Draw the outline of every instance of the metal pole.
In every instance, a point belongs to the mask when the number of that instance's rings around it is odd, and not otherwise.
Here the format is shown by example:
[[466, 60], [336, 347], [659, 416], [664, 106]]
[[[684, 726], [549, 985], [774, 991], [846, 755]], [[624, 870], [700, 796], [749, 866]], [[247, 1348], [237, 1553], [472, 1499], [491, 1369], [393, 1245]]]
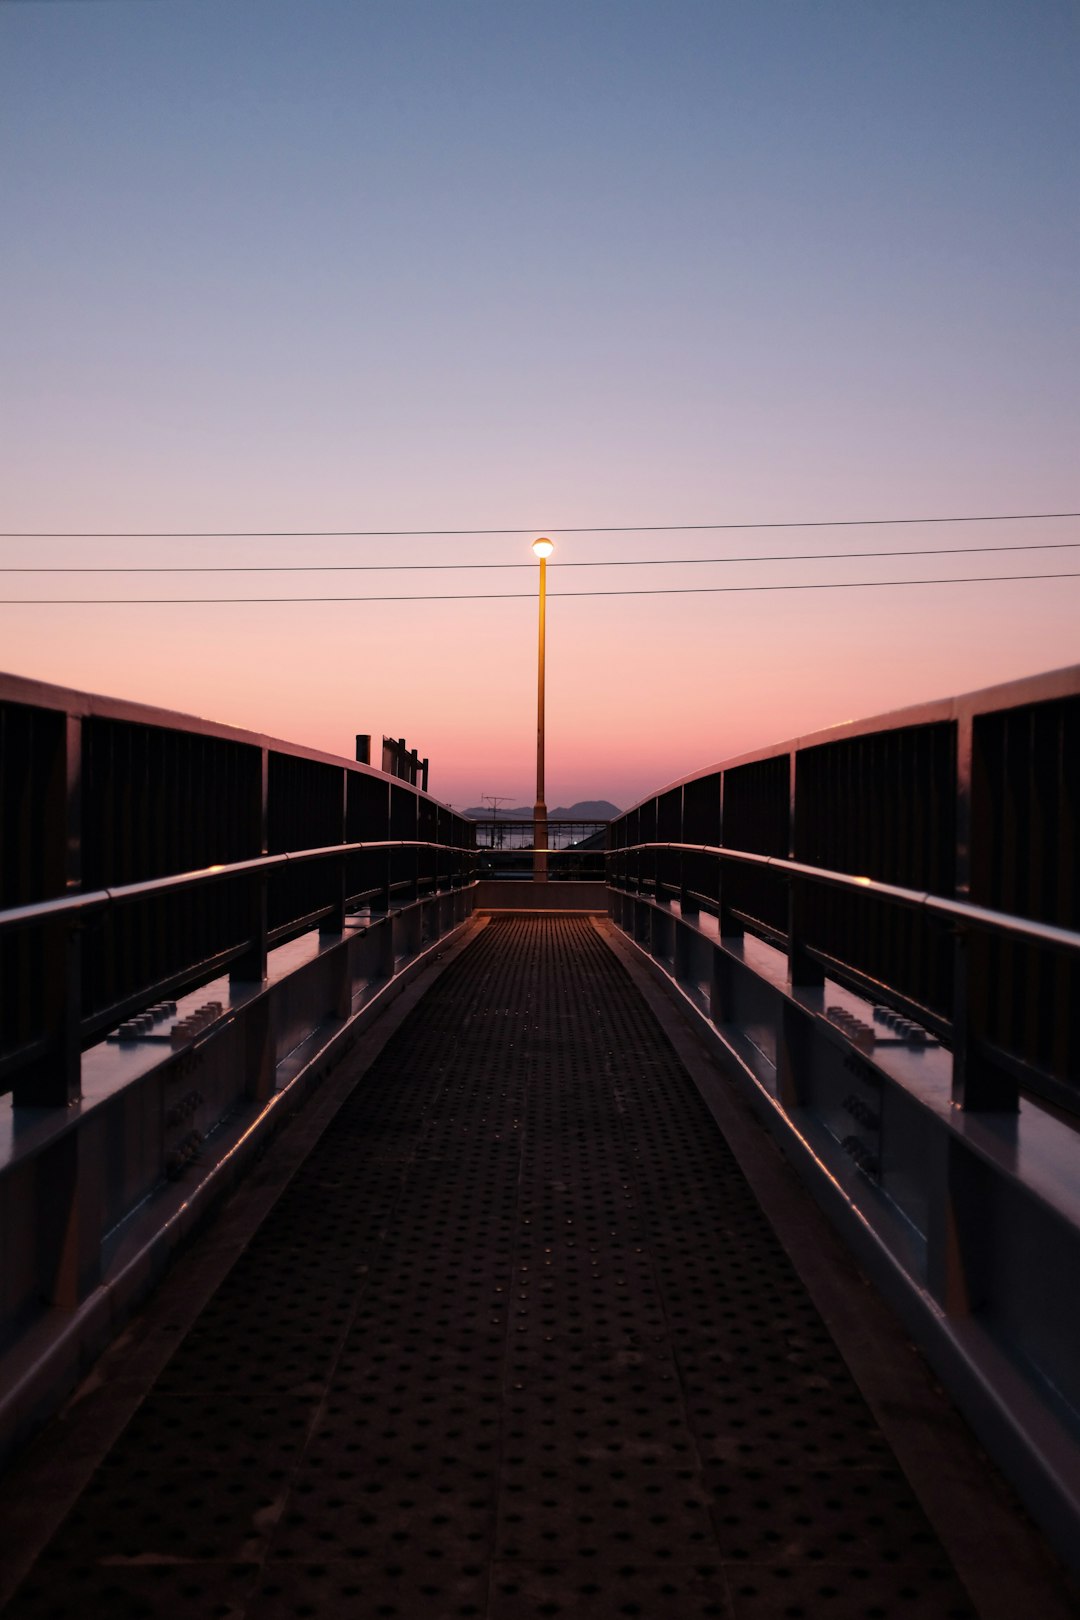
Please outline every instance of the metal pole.
[[546, 607], [546, 558], [541, 555], [539, 562], [538, 700], [537, 705], [537, 782], [534, 812], [534, 881], [546, 882], [548, 877], [547, 844], [547, 818], [544, 777], [545, 721], [545, 629]]

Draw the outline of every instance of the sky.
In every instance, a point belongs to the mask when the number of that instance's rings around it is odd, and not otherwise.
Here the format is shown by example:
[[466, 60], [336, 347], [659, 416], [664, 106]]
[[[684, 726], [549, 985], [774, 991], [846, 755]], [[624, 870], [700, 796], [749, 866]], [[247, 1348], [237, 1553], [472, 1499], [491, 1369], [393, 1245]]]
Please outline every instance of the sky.
[[[534, 797], [537, 579], [529, 539], [549, 533], [547, 803], [606, 797], [620, 806], [709, 763], [836, 723], [1079, 661], [1080, 578], [999, 583], [998, 575], [1080, 573], [1079, 520], [678, 532], [674, 527], [1080, 511], [1077, 265], [1080, 261], [1080, 11], [1071, 0], [571, 0], [0, 0], [0, 567], [0, 608], [0, 670], [202, 715], [350, 756], [356, 732], [403, 736], [431, 759], [431, 791], [456, 806]], [[484, 600], [60, 604], [54, 598], [469, 596]], [[986, 577], [994, 582], [721, 593], [717, 587]], [[336, 572], [89, 574], [72, 568], [312, 568]], [[1038, 544], [1055, 550], [886, 558], [885, 550]], [[709, 588], [708, 594], [558, 596], [561, 592]]]

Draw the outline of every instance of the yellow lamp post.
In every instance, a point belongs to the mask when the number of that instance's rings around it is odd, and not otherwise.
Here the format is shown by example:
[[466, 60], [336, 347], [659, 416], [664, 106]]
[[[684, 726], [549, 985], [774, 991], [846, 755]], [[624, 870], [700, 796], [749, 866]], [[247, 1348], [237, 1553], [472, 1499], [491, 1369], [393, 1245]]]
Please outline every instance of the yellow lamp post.
[[548, 876], [547, 845], [548, 841], [544, 775], [545, 757], [545, 628], [546, 606], [546, 563], [554, 548], [552, 541], [544, 536], [533, 541], [532, 550], [539, 560], [539, 619], [538, 664], [537, 743], [537, 781], [534, 814], [534, 857], [533, 880], [546, 883]]

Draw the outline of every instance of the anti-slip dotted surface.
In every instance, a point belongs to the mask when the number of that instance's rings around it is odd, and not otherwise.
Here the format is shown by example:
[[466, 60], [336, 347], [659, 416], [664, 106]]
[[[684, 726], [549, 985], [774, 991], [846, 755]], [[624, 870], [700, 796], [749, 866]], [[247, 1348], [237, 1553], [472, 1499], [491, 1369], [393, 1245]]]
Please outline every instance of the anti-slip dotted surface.
[[823, 1324], [692, 1084], [618, 960], [587, 921], [551, 918], [494, 920], [445, 972], [358, 1085], [186, 1338], [9, 1607], [10, 1620], [97, 1616], [237, 1620], [612, 1617], [826, 1620], [957, 1620], [971, 1613], [962, 1589]]

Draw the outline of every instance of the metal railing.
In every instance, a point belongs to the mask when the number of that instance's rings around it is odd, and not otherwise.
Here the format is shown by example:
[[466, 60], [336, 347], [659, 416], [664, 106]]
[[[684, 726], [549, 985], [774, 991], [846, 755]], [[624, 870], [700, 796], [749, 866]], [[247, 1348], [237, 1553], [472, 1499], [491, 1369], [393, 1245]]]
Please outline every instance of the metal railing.
[[142, 1006], [206, 982], [227, 969], [236, 982], [264, 978], [268, 950], [307, 929], [341, 930], [347, 911], [365, 905], [380, 914], [474, 880], [475, 850], [472, 823], [411, 786], [368, 767], [223, 726], [5, 676], [0, 681], [0, 1091], [11, 1091], [16, 1105], [65, 1104], [78, 1095], [81, 1050]]
[[477, 857], [477, 873], [482, 878], [508, 882], [534, 880], [534, 857], [536, 853], [547, 854], [546, 882], [582, 881], [605, 882], [605, 860], [603, 851], [577, 851], [550, 847], [537, 852], [532, 844], [516, 848], [479, 850]]
[[[419, 840], [384, 840], [327, 846], [260, 857], [223, 866], [215, 866], [163, 878], [38, 902], [0, 912], [0, 933], [15, 932], [35, 924], [60, 919], [82, 918], [111, 906], [117, 906], [170, 893], [189, 891], [211, 884], [283, 869], [294, 864], [333, 858], [340, 861], [354, 853], [408, 849], [434, 849], [467, 855], [474, 860], [476, 852], [472, 846], [447, 846]], [[344, 913], [383, 891], [371, 890], [362, 895], [346, 896], [342, 884], [342, 909], [337, 916], [330, 904], [311, 914], [317, 920], [328, 918], [340, 926]], [[386, 886], [389, 891], [410, 887], [402, 883]]]
[[[602, 819], [549, 818], [545, 822], [549, 852], [571, 850], [584, 847], [603, 849], [607, 847], [610, 822]], [[534, 849], [534, 823], [531, 817], [475, 818], [477, 846], [482, 852], [497, 849]]]
[[[547, 878], [551, 881], [604, 881], [609, 822], [602, 819], [550, 819], [546, 821], [547, 843]], [[477, 872], [481, 878], [511, 881], [531, 880], [534, 875], [533, 857], [536, 853], [533, 820], [528, 818], [492, 817], [475, 820], [477, 844]]]
[[1080, 1112], [1080, 868], [1075, 841], [1080, 812], [1080, 668], [852, 725], [696, 773], [636, 806], [613, 823], [608, 879], [615, 889], [717, 916], [722, 937], [754, 934], [786, 951], [793, 985], [820, 985], [827, 974], [907, 1013], [941, 1036], [953, 1049], [955, 1099], [970, 1109], [1015, 1109], [1021, 1089]]
[[[720, 847], [653, 842], [624, 849], [625, 854], [664, 851], [771, 871], [786, 879], [791, 887], [800, 882], [856, 895], [867, 901], [917, 911], [951, 924], [964, 950], [972, 933], [980, 933], [992, 939], [1020, 941], [1068, 959], [1080, 960], [1080, 932], [1003, 913], [966, 902], [876, 881], [868, 877], [825, 869], [790, 860]], [[790, 929], [785, 933], [763, 927], [746, 915], [735, 915], [736, 933], [745, 928], [786, 945], [793, 968], [793, 981], [800, 984], [823, 983], [827, 968], [863, 989], [873, 989], [876, 996], [889, 997], [889, 985], [871, 985], [851, 968], [846, 975], [843, 964], [807, 947]], [[1018, 1102], [1019, 1082], [996, 1076], [994, 1085], [973, 1096], [961, 1086], [961, 1065], [954, 1065], [954, 1100], [966, 1107], [1014, 1108]], [[712, 898], [695, 891], [682, 889], [682, 915], [691, 915], [698, 906], [710, 907]], [[951, 1022], [920, 1009], [927, 1026], [956, 1042], [957, 1030]], [[789, 909], [799, 910], [793, 894]], [[1044, 1077], [1034, 1076], [1036, 1090]]]
[[724, 1052], [726, 1081], [706, 1096], [723, 1123], [736, 1091], [764, 1122], [894, 1308], [1064, 1557], [1075, 1563], [1080, 1533], [1080, 1314], [1074, 1282], [1080, 1262], [1080, 1196], [1076, 1175], [1080, 1069], [1080, 667], [851, 725], [700, 771], [640, 802], [613, 823], [607, 890], [612, 921], [682, 998], [708, 1042]]

